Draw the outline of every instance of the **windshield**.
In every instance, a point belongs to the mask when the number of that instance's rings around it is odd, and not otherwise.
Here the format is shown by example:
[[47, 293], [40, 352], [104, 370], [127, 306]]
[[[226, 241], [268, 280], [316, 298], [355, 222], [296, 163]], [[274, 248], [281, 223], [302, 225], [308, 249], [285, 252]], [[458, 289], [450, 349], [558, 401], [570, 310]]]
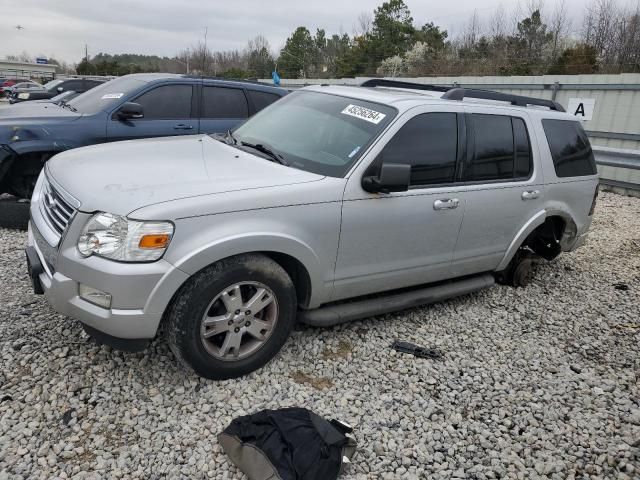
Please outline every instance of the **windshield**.
[[291, 166], [323, 175], [338, 177], [344, 176], [370, 143], [389, 123], [396, 113], [392, 107], [350, 98], [315, 92], [299, 91], [285, 97], [260, 112], [236, 129], [233, 134], [238, 144], [247, 143], [266, 146], [280, 154], [285, 162]]
[[132, 92], [136, 91], [145, 85], [145, 81], [139, 79], [128, 77], [120, 77], [97, 86], [69, 101], [68, 104], [75, 108], [78, 112], [88, 114], [94, 114], [106, 110], [120, 103], [123, 97], [127, 97]]
[[63, 80], [57, 79], [58, 80], [54, 80], [50, 81], [43, 85], [43, 86], [45, 89], [50, 91], [54, 89], [55, 87], [63, 82]]

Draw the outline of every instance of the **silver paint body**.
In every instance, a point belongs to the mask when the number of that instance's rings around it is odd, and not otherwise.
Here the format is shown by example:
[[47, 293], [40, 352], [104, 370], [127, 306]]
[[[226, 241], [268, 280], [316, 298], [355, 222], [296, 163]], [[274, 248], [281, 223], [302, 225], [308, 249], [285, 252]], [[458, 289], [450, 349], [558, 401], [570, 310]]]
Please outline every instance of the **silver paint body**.
[[[415, 92], [344, 87], [307, 87], [312, 90], [392, 105], [399, 113], [343, 179], [327, 177], [283, 166], [234, 148], [206, 136], [142, 140], [81, 148], [59, 154], [48, 163], [32, 200], [29, 245], [35, 245], [41, 258], [50, 257], [52, 267], [39, 276], [52, 307], [112, 336], [123, 338], [153, 338], [170, 299], [190, 276], [223, 258], [249, 252], [279, 252], [297, 259], [308, 271], [312, 292], [305, 308], [316, 308], [330, 301], [505, 268], [526, 236], [551, 215], [561, 215], [569, 224], [561, 245], [566, 252], [582, 245], [592, 218], [588, 215], [598, 177], [557, 178], [540, 119], [563, 118], [574, 120], [573, 116], [546, 110], [467, 101], [454, 102]], [[528, 181], [418, 188], [399, 193], [371, 194], [361, 189], [362, 174], [386, 144], [410, 118], [426, 112], [466, 112], [514, 115], [525, 120], [532, 144], [534, 172]], [[105, 211], [141, 220], [169, 220], [175, 223], [175, 234], [164, 257], [157, 262], [140, 264], [119, 263], [97, 257], [81, 258], [75, 244], [88, 218], [96, 211]], [[39, 190], [46, 180], [78, 210], [62, 237], [54, 233], [41, 213]], [[78, 297], [79, 282], [112, 294], [113, 305], [108, 311]]]

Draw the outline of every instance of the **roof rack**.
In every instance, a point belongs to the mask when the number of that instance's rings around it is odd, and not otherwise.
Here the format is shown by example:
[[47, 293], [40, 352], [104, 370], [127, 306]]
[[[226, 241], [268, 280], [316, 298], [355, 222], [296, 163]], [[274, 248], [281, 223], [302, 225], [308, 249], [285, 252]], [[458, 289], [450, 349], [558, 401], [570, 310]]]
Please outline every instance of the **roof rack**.
[[465, 98], [472, 98], [508, 102], [513, 105], [525, 107], [529, 105], [542, 106], [554, 111], [565, 112], [565, 109], [557, 102], [552, 100], [542, 99], [479, 89], [471, 89], [456, 87], [449, 87], [384, 79], [372, 79], [366, 81], [361, 84], [362, 87], [375, 87], [380, 86], [385, 87], [444, 92], [442, 99], [461, 101]]
[[430, 91], [443, 92], [447, 92], [451, 89], [450, 87], [427, 84], [414, 83], [410, 82], [393, 80], [385, 79], [376, 78], [367, 80], [360, 85], [362, 87], [382, 87], [399, 88]]
[[254, 79], [250, 78], [246, 79], [236, 78], [230, 78], [215, 76], [198, 75], [190, 74], [182, 74], [182, 76], [186, 78], [190, 78], [206, 80], [213, 80], [235, 82], [248, 83], [252, 84], [269, 85], [261, 82], [256, 78]]

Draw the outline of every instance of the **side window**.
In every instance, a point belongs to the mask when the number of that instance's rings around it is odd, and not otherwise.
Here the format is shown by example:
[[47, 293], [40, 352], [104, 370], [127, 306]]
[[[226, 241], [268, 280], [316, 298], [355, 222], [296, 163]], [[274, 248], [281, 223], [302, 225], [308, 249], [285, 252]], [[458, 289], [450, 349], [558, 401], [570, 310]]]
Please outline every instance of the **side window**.
[[542, 121], [544, 130], [550, 149], [557, 177], [566, 177], [592, 175], [596, 174], [597, 170], [593, 153], [588, 138], [581, 125], [578, 121], [546, 119]]
[[248, 118], [248, 105], [243, 89], [220, 87], [211, 87], [205, 86], [203, 89], [203, 95], [202, 118]]
[[249, 97], [251, 98], [256, 109], [256, 112], [261, 110], [281, 98], [281, 97], [275, 94], [259, 91], [252, 90], [248, 90]]
[[132, 101], [138, 103], [143, 107], [144, 119], [148, 120], [167, 119], [185, 119], [190, 117], [191, 108], [192, 88], [190, 85], [164, 85], [153, 89], [144, 93]]
[[519, 178], [528, 177], [532, 170], [532, 158], [530, 140], [525, 123], [522, 119], [513, 117], [512, 120], [515, 148], [515, 152], [514, 177]]
[[429, 113], [419, 115], [411, 119], [399, 130], [382, 151], [382, 158], [385, 163], [411, 164], [411, 185], [424, 185], [450, 183], [454, 181], [457, 154], [457, 146], [458, 138], [456, 113]]
[[511, 118], [507, 116], [476, 114], [471, 115], [474, 132], [474, 153], [466, 175], [467, 180], [474, 181], [505, 179], [513, 179], [514, 165], [514, 142]]
[[532, 170], [532, 158], [530, 142], [525, 122], [520, 118], [501, 115], [471, 114], [471, 121], [473, 132], [473, 145], [470, 162], [465, 174], [465, 179], [469, 181], [483, 181], [519, 179], [528, 177]]
[[83, 90], [82, 86], [82, 80], [74, 80], [72, 81], [64, 82], [63, 84], [59, 85], [59, 87], [63, 87], [64, 91], [76, 91]]

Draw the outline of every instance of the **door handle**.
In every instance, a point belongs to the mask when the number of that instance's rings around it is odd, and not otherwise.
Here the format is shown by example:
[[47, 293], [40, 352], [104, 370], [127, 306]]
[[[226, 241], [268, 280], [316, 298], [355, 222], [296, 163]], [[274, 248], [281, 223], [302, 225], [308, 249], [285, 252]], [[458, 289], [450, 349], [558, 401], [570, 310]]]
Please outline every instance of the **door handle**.
[[193, 129], [193, 127], [192, 125], [182, 124], [176, 124], [175, 126], [174, 124], [174, 129], [179, 130], [189, 130]]
[[460, 202], [458, 198], [455, 198], [451, 199], [439, 199], [434, 202], [433, 206], [434, 210], [439, 210], [454, 209], [458, 207]]
[[535, 190], [531, 191], [527, 191], [523, 192], [521, 196], [522, 200], [529, 200], [536, 199], [539, 197], [540, 191], [538, 190]]

